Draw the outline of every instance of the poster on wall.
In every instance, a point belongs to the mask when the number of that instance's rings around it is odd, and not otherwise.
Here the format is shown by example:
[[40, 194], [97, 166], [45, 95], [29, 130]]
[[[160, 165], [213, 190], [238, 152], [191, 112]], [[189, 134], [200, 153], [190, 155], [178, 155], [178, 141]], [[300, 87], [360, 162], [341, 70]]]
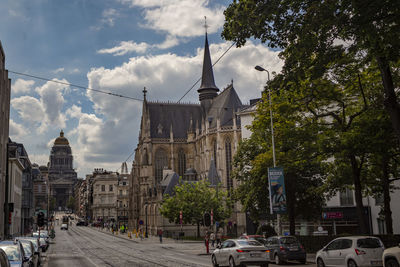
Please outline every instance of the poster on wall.
[[287, 212], [286, 197], [284, 179], [283, 168], [279, 167], [275, 167], [273, 168], [268, 168], [269, 189], [270, 199], [270, 210], [271, 214], [280, 214], [285, 213]]

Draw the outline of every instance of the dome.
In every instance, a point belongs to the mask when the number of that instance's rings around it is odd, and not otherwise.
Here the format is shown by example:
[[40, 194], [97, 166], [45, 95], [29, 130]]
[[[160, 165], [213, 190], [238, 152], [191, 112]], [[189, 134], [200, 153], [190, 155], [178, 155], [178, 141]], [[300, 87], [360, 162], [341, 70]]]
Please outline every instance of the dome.
[[63, 130], [61, 130], [60, 135], [61, 136], [57, 137], [54, 143], [54, 145], [69, 145], [69, 143], [68, 139], [64, 137], [64, 133]]

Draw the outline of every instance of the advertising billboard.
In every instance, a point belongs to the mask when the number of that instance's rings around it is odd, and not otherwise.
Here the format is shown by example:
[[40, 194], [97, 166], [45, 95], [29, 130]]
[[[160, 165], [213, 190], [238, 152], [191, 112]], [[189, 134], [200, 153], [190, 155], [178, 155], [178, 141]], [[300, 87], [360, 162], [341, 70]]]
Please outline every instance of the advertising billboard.
[[270, 197], [270, 210], [271, 214], [280, 214], [285, 213], [287, 212], [286, 197], [284, 179], [283, 168], [279, 167], [275, 167], [273, 168], [268, 168], [269, 191]]

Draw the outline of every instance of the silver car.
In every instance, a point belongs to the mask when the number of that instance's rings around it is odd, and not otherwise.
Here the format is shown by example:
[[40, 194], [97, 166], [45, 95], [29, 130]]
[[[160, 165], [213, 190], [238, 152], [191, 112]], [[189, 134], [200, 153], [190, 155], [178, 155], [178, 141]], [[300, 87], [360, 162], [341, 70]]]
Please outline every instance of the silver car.
[[213, 251], [211, 258], [213, 266], [223, 266], [227, 265], [231, 266], [254, 265], [259, 265], [263, 267], [268, 267], [268, 261], [269, 253], [265, 247], [259, 242], [254, 240], [238, 239], [230, 239], [225, 241]]
[[38, 238], [34, 237], [24, 236], [26, 237], [17, 237], [14, 239], [23, 240], [28, 240], [32, 242], [34, 247], [34, 254], [37, 255], [37, 266], [40, 266], [41, 264], [41, 262], [40, 243]]
[[316, 254], [316, 262], [318, 267], [342, 266], [353, 267], [374, 266], [383, 266], [382, 257], [384, 246], [379, 238], [370, 236], [350, 236], [348, 237], [335, 238]]

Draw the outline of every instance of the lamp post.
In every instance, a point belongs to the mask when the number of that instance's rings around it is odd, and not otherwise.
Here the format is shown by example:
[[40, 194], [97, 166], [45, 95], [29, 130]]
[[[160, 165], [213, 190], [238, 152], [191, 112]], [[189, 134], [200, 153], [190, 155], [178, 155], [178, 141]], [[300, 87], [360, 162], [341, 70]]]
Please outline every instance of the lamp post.
[[[272, 106], [271, 91], [269, 85], [268, 87], [268, 92], [270, 111], [271, 131], [271, 135], [273, 158], [273, 166], [276, 167], [275, 145], [274, 134], [273, 117]], [[281, 219], [280, 214], [277, 214], [277, 220], [278, 230], [278, 234], [281, 235], [282, 233], [281, 223]], [[255, 68], [258, 71], [263, 71], [267, 72], [268, 76], [268, 82], [270, 82], [270, 76], [269, 71], [260, 66], [256, 65]]]

